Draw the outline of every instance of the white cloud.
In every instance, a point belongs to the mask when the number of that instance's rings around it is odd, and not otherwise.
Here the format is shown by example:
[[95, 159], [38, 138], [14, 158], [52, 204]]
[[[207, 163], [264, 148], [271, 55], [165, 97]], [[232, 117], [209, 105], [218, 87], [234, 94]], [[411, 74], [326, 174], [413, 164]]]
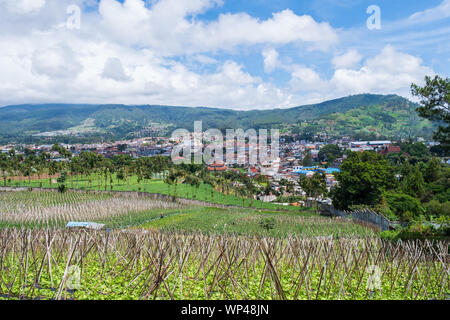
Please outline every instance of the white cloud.
[[193, 60], [204, 65], [206, 65], [217, 64], [218, 62], [217, 60], [208, 56], [200, 54], [195, 54], [197, 55], [194, 55], [190, 58]]
[[450, 0], [443, 0], [441, 4], [437, 6], [430, 9], [428, 9], [424, 11], [418, 12], [410, 16], [409, 19], [410, 21], [419, 22], [428, 22], [436, 20], [444, 19], [445, 18], [450, 17]]
[[[245, 13], [224, 14], [209, 22], [197, 21], [197, 15], [221, 3], [213, 0], [162, 0], [149, 7], [139, 0], [128, 0], [123, 4], [113, 0], [101, 0], [100, 11], [83, 12], [81, 30], [69, 30], [63, 27], [67, 18], [66, 7], [73, 2], [80, 5], [81, 0], [46, 1], [39, 14], [14, 16], [0, 12], [0, 104], [59, 102], [144, 104], [155, 104], [238, 108], [242, 109], [257, 108], [292, 107], [298, 105], [361, 92], [396, 93], [408, 96], [410, 83], [422, 81], [424, 75], [433, 73], [419, 58], [400, 52], [389, 46], [385, 48], [377, 55], [365, 61], [361, 61], [361, 56], [356, 50], [344, 51], [332, 61], [336, 68], [333, 76], [325, 77], [323, 70], [305, 61], [301, 64], [295, 57], [291, 62], [288, 55], [281, 57], [276, 49], [286, 44], [294, 44], [296, 50], [329, 48], [339, 40], [335, 30], [326, 23], [318, 23], [308, 16], [298, 15], [289, 10], [279, 12], [267, 19], [258, 19]], [[267, 74], [278, 68], [292, 75], [287, 84], [275, 84], [253, 75], [238, 59], [240, 52], [262, 54]], [[329, 54], [320, 52], [320, 56], [332, 60]]]
[[82, 66], [70, 48], [66, 46], [59, 46], [55, 47], [49, 47], [42, 50], [36, 50], [33, 54], [31, 60], [33, 72], [38, 75], [44, 75], [53, 79], [70, 78], [75, 78], [82, 70]]
[[273, 70], [281, 65], [279, 60], [278, 59], [279, 55], [277, 51], [276, 50], [272, 48], [273, 49], [267, 49], [263, 50], [262, 55], [264, 59], [264, 69], [266, 73], [271, 73]]
[[105, 78], [114, 80], [119, 81], [129, 81], [131, 80], [129, 76], [127, 76], [125, 72], [120, 59], [119, 58], [111, 57], [113, 58], [108, 58], [105, 63], [102, 74], [102, 77]]
[[366, 61], [363, 67], [358, 70], [346, 69], [340, 69], [336, 70], [331, 82], [335, 87], [338, 92], [347, 93], [362, 93], [366, 92], [383, 93], [398, 93], [408, 97], [411, 83], [421, 83], [425, 75], [430, 75], [435, 74], [433, 70], [423, 65], [422, 59], [398, 51], [391, 46], [386, 46], [378, 55]]
[[334, 65], [335, 69], [339, 69], [344, 68], [344, 69], [357, 67], [362, 59], [362, 57], [357, 50], [349, 50], [344, 54], [339, 56], [335, 56], [332, 61], [333, 66]]
[[239, 45], [249, 45], [269, 43], [276, 44], [285, 44], [295, 42], [304, 43], [315, 49], [325, 50], [338, 41], [337, 32], [327, 23], [318, 23], [312, 17], [305, 15], [300, 16], [289, 10], [274, 13], [272, 17], [262, 21], [245, 13], [227, 14], [220, 14], [218, 19], [207, 23], [188, 18], [192, 15], [198, 14], [217, 4], [217, 1], [205, 0], [186, 1], [182, 0], [162, 0], [155, 3], [151, 8], [146, 8], [142, 0], [127, 0], [122, 4], [114, 0], [101, 0], [99, 8], [103, 30], [115, 40], [127, 45], [134, 45], [145, 46], [158, 49], [161, 54], [172, 55], [220, 50], [230, 50]]
[[291, 74], [292, 78], [290, 82], [291, 88], [296, 91], [312, 91], [318, 92], [325, 91], [328, 87], [327, 81], [321, 79], [320, 75], [315, 71], [313, 69], [302, 66], [293, 66], [294, 70]]
[[26, 14], [35, 13], [39, 11], [45, 6], [46, 2], [46, 0], [2, 0], [6, 6], [6, 8], [9, 12], [19, 14]]

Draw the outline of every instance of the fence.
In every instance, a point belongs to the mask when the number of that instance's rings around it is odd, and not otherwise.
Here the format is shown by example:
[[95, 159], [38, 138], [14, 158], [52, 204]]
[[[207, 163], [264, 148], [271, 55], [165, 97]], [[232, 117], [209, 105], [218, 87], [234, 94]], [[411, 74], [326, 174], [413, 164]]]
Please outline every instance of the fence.
[[332, 206], [324, 204], [320, 205], [321, 214], [324, 215], [341, 217], [371, 224], [377, 226], [382, 231], [389, 230], [391, 226], [391, 222], [385, 217], [381, 214], [369, 209], [359, 210], [350, 212], [338, 210]]

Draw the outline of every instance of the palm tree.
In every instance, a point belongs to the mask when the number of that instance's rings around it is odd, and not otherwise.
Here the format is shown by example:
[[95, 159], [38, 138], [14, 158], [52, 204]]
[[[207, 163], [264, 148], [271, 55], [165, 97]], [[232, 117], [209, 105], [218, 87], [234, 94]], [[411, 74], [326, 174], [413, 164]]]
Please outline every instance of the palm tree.
[[[190, 185], [196, 189], [196, 193], [197, 193], [201, 183], [201, 180], [196, 176], [192, 174], [190, 174], [186, 176], [184, 182]], [[193, 194], [193, 198], [197, 199], [197, 194]]]
[[48, 167], [48, 171], [49, 177], [50, 188], [52, 188], [53, 181], [52, 177], [57, 173], [60, 171], [59, 167], [57, 162], [51, 161]]
[[10, 160], [7, 154], [2, 153], [1, 155], [0, 153], [0, 169], [2, 172], [4, 183], [4, 187], [6, 187], [6, 183], [9, 172], [10, 173], [12, 165]]
[[164, 181], [168, 184], [169, 190], [169, 196], [170, 194], [170, 186], [174, 185], [174, 194], [172, 199], [175, 203], [177, 196], [177, 188], [179, 181], [187, 174], [183, 171], [178, 169], [171, 169], [169, 173], [166, 177]]

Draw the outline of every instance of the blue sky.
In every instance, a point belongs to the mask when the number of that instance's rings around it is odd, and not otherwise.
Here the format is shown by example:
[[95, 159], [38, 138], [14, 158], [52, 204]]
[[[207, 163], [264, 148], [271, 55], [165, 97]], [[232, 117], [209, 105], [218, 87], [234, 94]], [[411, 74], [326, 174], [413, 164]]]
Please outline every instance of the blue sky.
[[[258, 109], [285, 108], [358, 93], [398, 94], [410, 98], [410, 83], [423, 83], [424, 76], [438, 74], [447, 78], [450, 73], [450, 0], [407, 1], [327, 0], [303, 1], [227, 0], [5, 0], [0, 3], [0, 67], [3, 71], [0, 77], [0, 105], [49, 102], [151, 104], [205, 106], [240, 109]], [[370, 15], [366, 9], [372, 5], [378, 6], [381, 14], [381, 29], [369, 30], [366, 23]]]

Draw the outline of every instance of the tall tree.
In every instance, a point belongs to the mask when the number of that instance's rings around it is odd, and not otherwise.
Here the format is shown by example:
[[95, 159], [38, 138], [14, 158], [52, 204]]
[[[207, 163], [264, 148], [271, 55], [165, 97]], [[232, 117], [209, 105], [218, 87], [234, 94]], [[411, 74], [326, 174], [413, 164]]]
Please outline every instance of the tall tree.
[[394, 188], [398, 185], [395, 176], [395, 171], [383, 157], [374, 152], [367, 152], [355, 152], [351, 153], [341, 166], [341, 172], [335, 175], [338, 182], [337, 186], [333, 188], [331, 193], [334, 206], [339, 209], [348, 209], [353, 205], [364, 205], [375, 206], [381, 202], [383, 192]]
[[308, 151], [307, 151], [303, 159], [303, 162], [302, 163], [304, 167], [307, 167], [312, 166], [313, 162], [312, 161], [311, 153]]
[[331, 162], [331, 164], [338, 158], [342, 157], [343, 153], [341, 149], [338, 145], [330, 144], [328, 144], [321, 149], [318, 154], [318, 159], [322, 162], [324, 161], [330, 164]]
[[425, 184], [423, 176], [419, 169], [417, 165], [416, 165], [413, 170], [411, 170], [407, 176], [403, 178], [403, 183], [402, 187], [404, 192], [405, 193], [413, 197], [420, 198], [422, 198], [425, 192]]
[[436, 75], [434, 78], [427, 76], [425, 78], [426, 84], [423, 88], [415, 84], [411, 84], [412, 94], [415, 96], [419, 97], [421, 106], [417, 110], [420, 116], [438, 124], [438, 129], [434, 135], [434, 139], [440, 143], [444, 151], [448, 154], [450, 150], [450, 129], [449, 125], [450, 121], [450, 79], [448, 78], [444, 79]]
[[326, 194], [327, 190], [326, 184], [326, 180], [325, 176], [321, 173], [320, 172], [316, 172], [311, 178], [307, 178], [306, 176], [302, 175], [299, 177], [299, 184], [302, 189], [306, 194], [307, 198], [311, 197], [315, 198], [320, 197]]
[[7, 154], [1, 153], [0, 156], [0, 169], [2, 172], [4, 183], [5, 188], [8, 175], [11, 170], [12, 166], [11, 162]]

